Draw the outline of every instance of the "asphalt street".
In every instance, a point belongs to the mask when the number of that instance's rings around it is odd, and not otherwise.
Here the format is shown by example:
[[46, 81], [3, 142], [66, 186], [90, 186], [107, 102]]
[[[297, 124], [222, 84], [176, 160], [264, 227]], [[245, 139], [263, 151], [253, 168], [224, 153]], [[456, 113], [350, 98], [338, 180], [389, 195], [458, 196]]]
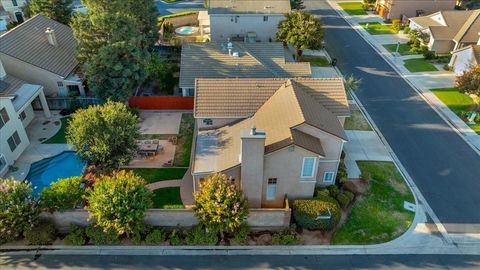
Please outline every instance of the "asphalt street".
[[319, 15], [325, 27], [325, 36], [326, 48], [332, 58], [336, 58], [338, 67], [345, 76], [351, 74], [362, 79], [361, 87], [356, 94], [406, 169], [437, 216], [449, 232], [480, 232], [480, 157], [417, 93], [381, 56], [324, 1], [305, 0], [309, 12]]
[[417, 269], [480, 269], [480, 256], [440, 255], [386, 255], [372, 256], [368, 255], [336, 256], [47, 256], [43, 255], [35, 259], [31, 257], [0, 257], [0, 269], [4, 270], [11, 269], [73, 269], [176, 269], [180, 270], [185, 269], [193, 270], [208, 269], [228, 269], [232, 270], [241, 269], [300, 269], [304, 270], [311, 269], [326, 269], [330, 270], [343, 269], [373, 269], [377, 270], [388, 269], [392, 270]]

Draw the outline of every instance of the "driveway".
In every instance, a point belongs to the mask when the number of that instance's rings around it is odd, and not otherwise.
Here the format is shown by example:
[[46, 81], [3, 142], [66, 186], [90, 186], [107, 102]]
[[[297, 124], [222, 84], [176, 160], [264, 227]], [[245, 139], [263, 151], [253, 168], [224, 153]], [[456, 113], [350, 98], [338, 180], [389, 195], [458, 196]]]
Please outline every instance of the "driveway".
[[159, 15], [166, 15], [179, 12], [188, 11], [194, 11], [205, 10], [203, 0], [187, 0], [179, 1], [172, 3], [168, 3], [158, 0], [155, 3], [159, 12]]
[[351, 74], [362, 79], [362, 84], [356, 94], [424, 196], [433, 210], [449, 233], [480, 233], [480, 212], [477, 208], [480, 204], [480, 156], [428, 105], [406, 81], [393, 70], [360, 35], [324, 1], [306, 0], [305, 4], [310, 11], [320, 16], [324, 25], [326, 47], [331, 57], [337, 58], [337, 65], [343, 74]]

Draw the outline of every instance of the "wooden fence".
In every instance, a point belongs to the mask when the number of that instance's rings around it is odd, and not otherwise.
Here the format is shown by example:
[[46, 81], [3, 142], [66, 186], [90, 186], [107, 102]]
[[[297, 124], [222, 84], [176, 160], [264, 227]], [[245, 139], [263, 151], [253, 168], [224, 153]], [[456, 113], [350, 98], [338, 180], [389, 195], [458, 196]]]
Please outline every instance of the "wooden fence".
[[172, 96], [134, 96], [129, 99], [129, 106], [135, 108], [147, 110], [193, 110], [194, 104], [194, 97]]

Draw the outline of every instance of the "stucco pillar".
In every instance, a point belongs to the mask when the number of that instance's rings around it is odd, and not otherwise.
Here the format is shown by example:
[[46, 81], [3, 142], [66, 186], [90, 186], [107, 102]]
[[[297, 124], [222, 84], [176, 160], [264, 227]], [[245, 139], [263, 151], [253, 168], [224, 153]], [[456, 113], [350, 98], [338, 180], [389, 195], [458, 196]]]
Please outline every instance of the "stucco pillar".
[[44, 110], [45, 117], [50, 118], [51, 118], [51, 113], [49, 109], [47, 101], [44, 93], [42, 88], [39, 94], [39, 98], [42, 106], [43, 112]]

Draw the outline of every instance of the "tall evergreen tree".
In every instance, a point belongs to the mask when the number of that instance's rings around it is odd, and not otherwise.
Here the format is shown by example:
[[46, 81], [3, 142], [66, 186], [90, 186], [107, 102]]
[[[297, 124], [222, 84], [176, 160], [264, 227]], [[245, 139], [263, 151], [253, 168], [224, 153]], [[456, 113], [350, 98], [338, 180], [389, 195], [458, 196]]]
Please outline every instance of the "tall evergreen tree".
[[26, 9], [26, 13], [30, 15], [34, 15], [39, 14], [50, 18], [61, 23], [65, 24], [69, 24], [71, 17], [72, 13], [72, 9], [71, 5], [73, 0], [30, 0], [29, 4], [28, 4]]

